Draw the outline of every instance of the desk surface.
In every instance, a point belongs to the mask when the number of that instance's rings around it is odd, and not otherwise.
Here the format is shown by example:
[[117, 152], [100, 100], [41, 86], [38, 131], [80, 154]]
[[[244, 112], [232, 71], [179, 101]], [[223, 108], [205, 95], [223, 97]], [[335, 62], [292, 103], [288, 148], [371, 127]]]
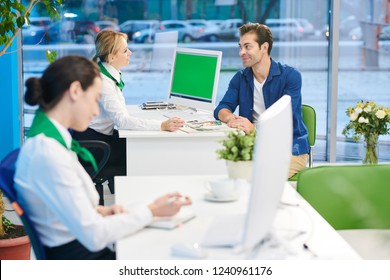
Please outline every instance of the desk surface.
[[[200, 132], [198, 133], [187, 133], [179, 130], [175, 132], [159, 131], [146, 131], [124, 130], [119, 130], [119, 137], [124, 138], [129, 138], [127, 137], [136, 138], [198, 138], [212, 138], [223, 139], [226, 135], [226, 131]], [[128, 105], [127, 107], [128, 111], [132, 116], [149, 119], [160, 120], [164, 120], [168, 119], [164, 115], [165, 110], [142, 110], [139, 106], [135, 105]], [[200, 111], [199, 114], [212, 118], [212, 115], [209, 111], [208, 113]]]
[[[209, 174], [226, 174], [226, 169], [225, 162], [217, 157], [216, 150], [222, 147], [220, 141], [226, 138], [226, 132], [222, 131], [215, 132], [193, 133], [188, 133], [181, 131], [172, 132], [160, 131], [141, 131], [119, 130], [119, 136], [126, 139], [126, 161], [127, 165], [126, 174], [131, 176], [138, 175], [144, 176], [149, 175], [153, 176], [158, 175], [186, 175]], [[166, 119], [163, 115], [164, 111], [143, 111], [137, 106], [127, 106], [128, 110], [135, 116], [141, 116], [145, 118], [157, 119], [162, 118]]]
[[[116, 203], [149, 203], [155, 198], [168, 192], [178, 191], [185, 195], [191, 196], [197, 217], [180, 227], [173, 230], [167, 230], [146, 228], [117, 242], [117, 259], [179, 259], [170, 254], [170, 249], [173, 244], [180, 243], [199, 243], [214, 215], [244, 212], [246, 208], [249, 188], [248, 184], [242, 183], [239, 189], [240, 197], [237, 201], [227, 203], [209, 202], [204, 199], [206, 192], [205, 185], [208, 181], [226, 177], [223, 175], [214, 175], [210, 176], [149, 176], [115, 177]], [[283, 203], [279, 209], [273, 227], [273, 241], [266, 243], [254, 252], [237, 254], [230, 249], [218, 248], [205, 248], [209, 259], [341, 259], [360, 259], [360, 257], [316, 211], [309, 205], [300, 196], [290, 185], [287, 184], [282, 199]], [[303, 249], [304, 242], [308, 245], [310, 250]]]

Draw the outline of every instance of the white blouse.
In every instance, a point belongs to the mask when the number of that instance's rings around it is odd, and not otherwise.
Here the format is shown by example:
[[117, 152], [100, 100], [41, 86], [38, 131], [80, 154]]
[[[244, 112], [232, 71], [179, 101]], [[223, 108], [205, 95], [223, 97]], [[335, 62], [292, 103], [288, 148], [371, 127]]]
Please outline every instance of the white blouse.
[[[160, 130], [162, 121], [158, 120], [151, 120], [139, 118], [130, 115], [127, 110], [124, 97], [121, 91], [113, 80], [105, 75], [101, 73], [102, 81], [102, 96], [99, 102], [100, 113], [99, 116], [92, 120], [89, 127], [100, 133], [112, 136], [114, 128], [118, 129], [139, 130]], [[120, 72], [110, 65], [106, 63], [101, 63], [111, 75], [114, 78], [119, 82], [120, 80]]]
[[[54, 139], [40, 134], [27, 140], [21, 150], [17, 161], [15, 179], [15, 187], [23, 205], [36, 227], [44, 245], [51, 247], [59, 246], [76, 239], [91, 251], [97, 251], [125, 236], [141, 229], [152, 221], [152, 213], [146, 205], [139, 206], [125, 207], [129, 212], [102, 217], [96, 210], [98, 204], [99, 196], [90, 177], [79, 162], [77, 156], [74, 152], [67, 149]], [[66, 129], [57, 123], [53, 122], [59, 130], [68, 146], [70, 148], [71, 137]]]

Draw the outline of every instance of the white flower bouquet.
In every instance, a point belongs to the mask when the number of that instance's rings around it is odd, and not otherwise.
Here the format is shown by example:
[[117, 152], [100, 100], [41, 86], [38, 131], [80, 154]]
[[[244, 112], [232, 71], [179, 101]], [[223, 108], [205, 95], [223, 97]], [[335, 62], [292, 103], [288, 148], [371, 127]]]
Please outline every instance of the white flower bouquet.
[[389, 134], [389, 129], [388, 125], [390, 121], [390, 108], [386, 107], [380, 106], [371, 101], [362, 101], [356, 103], [356, 106], [347, 108], [346, 113], [350, 120], [341, 133], [347, 137], [352, 134], [352, 139], [357, 142], [363, 135], [366, 146], [366, 154], [363, 163], [377, 163], [377, 153], [376, 148], [379, 135], [384, 135]]

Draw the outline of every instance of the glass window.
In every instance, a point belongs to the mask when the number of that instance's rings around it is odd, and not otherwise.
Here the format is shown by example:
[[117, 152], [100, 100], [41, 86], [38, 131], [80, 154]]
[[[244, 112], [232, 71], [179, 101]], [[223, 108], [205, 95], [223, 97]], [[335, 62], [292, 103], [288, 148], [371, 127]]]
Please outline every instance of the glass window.
[[[123, 91], [127, 104], [140, 104], [145, 101], [156, 100], [167, 100], [172, 49], [161, 50], [159, 45], [153, 44], [156, 33], [174, 30], [179, 31], [179, 42], [173, 42], [179, 46], [223, 51], [223, 56], [218, 90], [217, 103], [222, 98], [232, 77], [242, 66], [237, 43], [239, 39], [238, 27], [245, 22], [258, 22], [267, 24], [273, 32], [275, 42], [271, 55], [276, 60], [293, 66], [301, 72], [303, 81], [302, 92], [303, 103], [311, 105], [317, 112], [317, 139], [313, 154], [316, 161], [327, 161], [327, 124], [329, 37], [330, 1], [316, 0], [288, 0], [266, 1], [243, 0], [241, 5], [216, 5], [217, 1], [196, 0], [192, 1], [176, 0], [124, 0], [97, 1], [86, 0], [82, 1], [65, 1], [61, 11], [60, 21], [52, 23], [48, 26], [33, 26], [41, 29], [33, 32], [23, 31], [23, 60], [24, 80], [33, 75], [39, 75], [47, 65], [44, 50], [56, 50], [59, 56], [70, 54], [79, 54], [92, 58], [94, 54], [94, 38], [101, 28], [116, 28], [129, 35], [129, 47], [132, 53], [130, 65], [122, 69], [123, 77], [126, 84]], [[338, 103], [337, 118], [337, 161], [361, 160], [361, 144], [354, 143], [344, 137], [341, 132], [348, 120], [345, 111], [348, 106], [353, 106], [356, 101], [369, 99], [386, 106], [390, 106], [389, 87], [390, 49], [389, 0], [366, 1], [362, 0], [340, 0], [339, 47]], [[380, 136], [380, 160], [390, 160], [389, 136]], [[205, 20], [207, 25], [201, 28], [195, 28], [184, 21], [189, 20]], [[38, 8], [33, 16], [34, 20], [47, 17], [44, 11]], [[32, 109], [25, 106], [26, 120], [25, 127], [29, 127]], [[166, 24], [164, 29], [158, 27], [166, 20], [180, 21]]]
[[[348, 106], [354, 106], [359, 101], [373, 101], [380, 105], [390, 107], [390, 97], [389, 93], [390, 81], [389, 77], [390, 59], [389, 41], [380, 34], [389, 26], [389, 14], [388, 1], [368, 1], [359, 0], [355, 1], [341, 1], [339, 29], [340, 34], [339, 51], [338, 101], [337, 130], [337, 160], [357, 161], [361, 162], [363, 154], [363, 142], [356, 143], [342, 135], [342, 130], [349, 121], [349, 119], [345, 112]], [[383, 135], [379, 137], [379, 161], [390, 161], [390, 135]]]

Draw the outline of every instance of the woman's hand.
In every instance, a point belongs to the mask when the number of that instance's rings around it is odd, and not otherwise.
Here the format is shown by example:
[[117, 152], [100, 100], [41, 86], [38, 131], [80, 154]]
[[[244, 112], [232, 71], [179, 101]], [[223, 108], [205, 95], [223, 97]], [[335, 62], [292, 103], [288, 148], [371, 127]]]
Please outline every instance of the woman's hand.
[[176, 117], [172, 117], [174, 118], [170, 118], [167, 120], [162, 122], [161, 126], [161, 130], [164, 131], [171, 131], [171, 132], [175, 131], [179, 129], [184, 126], [185, 121], [180, 118]]
[[192, 203], [191, 199], [189, 197], [185, 197], [181, 195], [182, 194], [175, 192], [177, 193], [173, 193], [167, 194], [157, 199], [149, 205], [148, 206], [154, 216], [170, 216], [174, 215], [179, 212], [182, 206], [189, 205], [193, 204]]
[[118, 214], [126, 212], [122, 205], [118, 205], [104, 206], [99, 205], [96, 209], [98, 213], [102, 215], [102, 216], [106, 216]]

